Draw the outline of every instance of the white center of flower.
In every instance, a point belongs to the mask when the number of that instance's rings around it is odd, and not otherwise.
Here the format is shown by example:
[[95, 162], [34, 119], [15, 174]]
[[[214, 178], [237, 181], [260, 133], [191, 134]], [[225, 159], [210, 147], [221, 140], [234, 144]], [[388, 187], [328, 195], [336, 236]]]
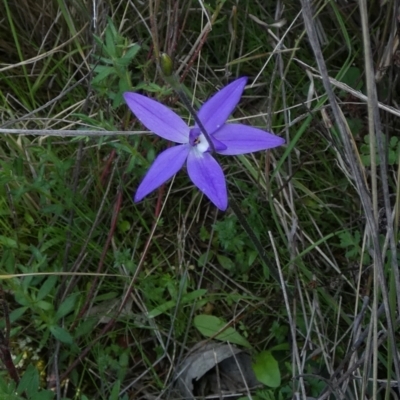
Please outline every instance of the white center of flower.
[[203, 134], [200, 134], [195, 141], [196, 148], [199, 152], [203, 153], [207, 151], [209, 149], [209, 145], [207, 140]]

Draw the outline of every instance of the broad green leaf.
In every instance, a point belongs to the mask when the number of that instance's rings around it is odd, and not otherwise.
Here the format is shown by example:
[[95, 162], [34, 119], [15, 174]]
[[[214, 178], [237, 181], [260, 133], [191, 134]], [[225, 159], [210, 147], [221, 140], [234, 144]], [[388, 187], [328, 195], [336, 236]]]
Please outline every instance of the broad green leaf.
[[53, 275], [52, 275], [45, 280], [40, 289], [37, 295], [37, 300], [43, 300], [52, 290], [54, 288], [57, 281], [57, 276]]
[[36, 306], [45, 311], [49, 311], [53, 310], [53, 304], [50, 303], [42, 300], [35, 303]]
[[260, 397], [253, 395], [252, 394], [251, 398], [247, 396], [243, 397], [241, 397], [238, 399], [236, 400], [261, 400]]
[[117, 60], [116, 59], [116, 64], [120, 66], [125, 67], [129, 65], [135, 57], [138, 52], [140, 49], [140, 45], [136, 44], [133, 45], [133, 46], [129, 48], [129, 49], [125, 54], [124, 56]]
[[56, 339], [63, 343], [70, 344], [74, 343], [73, 342], [73, 339], [69, 332], [63, 328], [55, 325], [56, 326], [50, 326], [50, 331]]
[[30, 364], [25, 371], [18, 385], [17, 390], [17, 394], [22, 394], [25, 390], [30, 396], [38, 391], [39, 387], [39, 374], [37, 369], [31, 364]]
[[110, 57], [115, 58], [116, 56], [116, 42], [115, 44], [116, 39], [112, 27], [112, 23], [113, 22], [109, 21], [109, 24], [106, 29], [105, 36], [106, 51]]
[[1, 396], [1, 400], [24, 400], [26, 399], [16, 394], [4, 394], [2, 398]]
[[56, 313], [56, 321], [57, 321], [71, 312], [74, 308], [78, 294], [79, 293], [74, 293], [65, 299], [58, 309]]
[[10, 380], [5, 380], [4, 377], [0, 376], [0, 393], [6, 395], [10, 395], [16, 392], [15, 387], [16, 385], [14, 381]]
[[218, 263], [225, 269], [229, 271], [230, 271], [234, 270], [235, 266], [234, 262], [229, 258], [225, 256], [221, 255], [218, 254], [217, 257]]
[[54, 399], [55, 393], [49, 390], [41, 390], [40, 392], [36, 393], [35, 393], [34, 397], [29, 398], [32, 400], [50, 400]]
[[29, 307], [21, 307], [12, 311], [9, 316], [11, 322], [14, 322], [18, 320], [25, 312], [28, 308]]
[[[227, 327], [227, 323], [215, 316], [205, 315], [202, 314], [195, 317], [194, 320], [194, 325], [204, 336], [208, 337], [212, 337], [219, 340], [232, 343], [243, 346], [247, 348], [251, 348], [250, 343], [239, 333], [232, 327]], [[217, 336], [217, 332], [221, 332]]]
[[88, 335], [92, 331], [98, 320], [95, 318], [88, 318], [88, 319], [79, 324], [74, 333], [75, 338], [82, 337], [80, 336]]
[[101, 38], [95, 35], [93, 35], [93, 37], [95, 40], [98, 46], [101, 48], [105, 45], [104, 44]]
[[110, 395], [109, 400], [117, 400], [119, 399], [119, 395], [121, 383], [120, 380], [117, 380], [114, 384]]
[[94, 70], [95, 73], [99, 73], [92, 79], [92, 84], [99, 84], [111, 74], [115, 74], [115, 68], [110, 66], [96, 66]]
[[30, 300], [27, 294], [26, 294], [21, 290], [19, 290], [19, 291], [15, 293], [15, 299], [20, 305], [25, 306], [29, 306], [30, 304]]
[[214, 253], [213, 251], [209, 251], [204, 253], [199, 257], [198, 261], [198, 265], [199, 267], [203, 267], [205, 265], [211, 260], [214, 255]]
[[267, 386], [272, 387], [279, 387], [281, 383], [281, 377], [279, 368], [278, 363], [270, 351], [263, 351], [255, 357], [255, 362], [252, 366], [255, 374], [258, 380], [263, 383]]
[[0, 247], [7, 248], [17, 248], [17, 243], [14, 239], [1, 235], [0, 236]]

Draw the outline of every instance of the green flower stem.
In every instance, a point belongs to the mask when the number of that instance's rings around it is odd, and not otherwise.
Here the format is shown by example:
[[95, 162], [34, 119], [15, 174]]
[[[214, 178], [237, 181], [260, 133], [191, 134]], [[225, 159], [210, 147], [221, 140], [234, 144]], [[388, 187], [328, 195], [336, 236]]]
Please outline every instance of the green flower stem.
[[[173, 72], [172, 67], [172, 62], [168, 55], [162, 53], [160, 60], [160, 69], [164, 79], [176, 92], [196, 122], [209, 144], [211, 151], [215, 153], [215, 148], [210, 138], [210, 136], [201, 122], [198, 117], [176, 76]], [[266, 254], [261, 243], [254, 233], [247, 221], [246, 218], [240, 209], [233, 197], [231, 195], [230, 200], [230, 206], [237, 217], [240, 223], [254, 245], [262, 261], [269, 270], [272, 277], [276, 280], [279, 285], [281, 284], [278, 271]]]
[[211, 150], [211, 153], [215, 153], [215, 147], [211, 139], [204, 126], [198, 117], [196, 112], [192, 106], [177, 77], [172, 71], [172, 62], [168, 56], [163, 52], [160, 63], [160, 68], [164, 79], [175, 91], [178, 95], [183, 104], [184, 104], [194, 119], [200, 129], [201, 133], [205, 136]]
[[235, 199], [231, 195], [230, 197], [229, 204], [239, 221], [245, 231], [250, 239], [253, 243], [262, 261], [268, 269], [271, 275], [277, 282], [280, 286], [282, 283], [280, 279], [278, 271], [269, 258], [266, 253], [261, 243], [257, 237], [254, 233], [248, 222], [246, 218], [240, 209]]

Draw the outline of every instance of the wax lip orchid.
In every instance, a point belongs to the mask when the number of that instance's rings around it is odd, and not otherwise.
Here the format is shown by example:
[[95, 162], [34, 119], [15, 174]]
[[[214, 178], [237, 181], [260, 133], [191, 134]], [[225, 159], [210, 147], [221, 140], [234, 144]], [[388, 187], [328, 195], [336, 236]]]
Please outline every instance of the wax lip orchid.
[[[221, 210], [226, 210], [228, 204], [226, 184], [222, 169], [212, 155], [209, 143], [197, 124], [190, 128], [175, 112], [160, 103], [145, 96], [127, 91], [124, 95], [127, 105], [146, 128], [163, 138], [179, 144], [160, 153], [153, 163], [139, 186], [134, 198], [135, 203], [139, 201], [173, 176], [181, 169], [186, 161], [188, 174], [194, 184]], [[199, 110], [197, 115], [212, 142], [215, 152], [222, 155], [238, 155], [273, 148], [284, 144], [284, 139], [262, 130], [246, 125], [226, 122], [239, 101], [247, 81], [245, 76], [230, 83], [205, 102]]]

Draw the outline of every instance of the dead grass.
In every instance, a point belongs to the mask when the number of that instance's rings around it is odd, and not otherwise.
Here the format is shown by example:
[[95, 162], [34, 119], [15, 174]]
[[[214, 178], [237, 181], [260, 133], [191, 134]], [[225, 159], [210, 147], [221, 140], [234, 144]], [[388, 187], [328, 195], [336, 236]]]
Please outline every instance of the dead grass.
[[[282, 346], [275, 353], [283, 380], [279, 387], [260, 390], [252, 398], [384, 399], [397, 398], [400, 376], [397, 347], [400, 282], [398, 264], [400, 193], [399, 145], [391, 138], [398, 138], [397, 69], [397, 32], [395, 3], [377, 4], [309, 1], [267, 4], [259, 1], [204, 3], [200, 1], [90, 2], [5, 2], [0, 5], [3, 21], [0, 30], [0, 86], [1, 180], [2, 252], [0, 264], [4, 299], [12, 316], [10, 324], [4, 324], [3, 353], [24, 354], [15, 344], [21, 338], [32, 337], [48, 379], [42, 386], [53, 387], [57, 398], [128, 399], [177, 398], [173, 388], [176, 372], [190, 349], [205, 338], [193, 327], [193, 318], [198, 314], [215, 315], [242, 334], [253, 345], [253, 355]], [[106, 54], [93, 35], [105, 40], [110, 17], [122, 41], [116, 44], [120, 50], [138, 42], [142, 48], [127, 69], [131, 84], [188, 116], [177, 96], [166, 88], [157, 66], [161, 51], [172, 56], [176, 73], [196, 106], [234, 77], [248, 74], [251, 82], [233, 118], [273, 131], [287, 139], [286, 147], [269, 153], [220, 159], [227, 176], [230, 192], [238, 207], [219, 214], [180, 174], [142, 203], [133, 205], [131, 196], [156, 153], [166, 145], [146, 134], [123, 105], [116, 107], [109, 95], [114, 86], [101, 90], [92, 83], [96, 66], [103, 64]], [[75, 306], [61, 318], [52, 320], [68, 298]], [[41, 274], [58, 276], [52, 287]], [[393, 151], [398, 161], [390, 164], [386, 158]], [[49, 310], [41, 309], [40, 301], [50, 303]], [[8, 381], [9, 366], [0, 379]], [[56, 325], [65, 330], [53, 334]], [[35, 364], [31, 350], [27, 360]], [[17, 372], [23, 377], [26, 366]]]

